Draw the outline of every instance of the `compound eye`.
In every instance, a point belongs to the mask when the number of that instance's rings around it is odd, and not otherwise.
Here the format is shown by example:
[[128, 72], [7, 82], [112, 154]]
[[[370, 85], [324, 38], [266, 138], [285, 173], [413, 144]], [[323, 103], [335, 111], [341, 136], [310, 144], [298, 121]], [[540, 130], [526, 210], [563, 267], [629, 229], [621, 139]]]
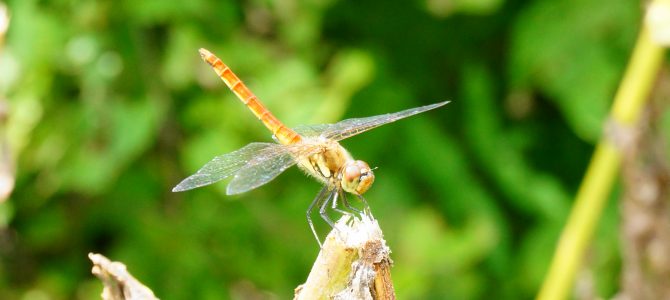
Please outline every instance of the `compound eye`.
[[369, 167], [367, 167], [361, 171], [361, 175], [359, 179], [359, 182], [356, 189], [357, 194], [361, 195], [362, 194], [366, 192], [370, 187], [374, 181], [374, 175], [372, 171]]
[[367, 191], [371, 185], [374, 180], [374, 176], [369, 166], [365, 162], [361, 161], [355, 161], [347, 164], [343, 169], [342, 174], [341, 185], [344, 190], [350, 193], [360, 195]]
[[361, 175], [361, 170], [358, 165], [354, 165], [353, 164], [345, 167], [343, 177], [344, 175], [344, 181], [348, 183], [352, 183], [359, 180], [359, 179]]

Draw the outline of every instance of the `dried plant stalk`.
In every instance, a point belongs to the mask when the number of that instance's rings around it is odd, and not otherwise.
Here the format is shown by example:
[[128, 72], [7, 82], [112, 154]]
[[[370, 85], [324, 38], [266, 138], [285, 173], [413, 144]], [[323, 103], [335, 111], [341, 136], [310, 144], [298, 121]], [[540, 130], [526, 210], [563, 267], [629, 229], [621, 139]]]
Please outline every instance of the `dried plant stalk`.
[[[537, 300], [566, 299], [571, 292], [576, 273], [580, 266], [606, 203], [621, 163], [621, 151], [614, 145], [610, 136], [603, 136], [598, 143], [588, 168], [576, 196], [575, 202], [561, 235], [548, 271], [538, 295]], [[651, 38], [648, 26], [643, 26], [625, 74], [615, 98], [610, 115], [613, 124], [626, 127], [634, 125], [639, 118], [641, 110], [646, 102], [655, 80], [664, 60], [665, 49], [660, 46]], [[662, 1], [668, 0], [653, 0], [652, 3]]]
[[392, 262], [389, 256], [390, 250], [386, 244], [381, 230], [376, 220], [372, 217], [367, 215], [358, 220], [346, 215], [338, 221], [334, 229], [329, 233], [305, 283], [296, 289], [294, 299], [375, 299], [396, 299], [390, 273]]
[[624, 187], [624, 193], [621, 205], [622, 272], [621, 277], [621, 290], [616, 299], [670, 299], [670, 259], [667, 254], [670, 250], [670, 206], [668, 202], [670, 195], [670, 166], [666, 157], [666, 143], [659, 129], [659, 125], [667, 104], [667, 100], [670, 93], [670, 87], [667, 83], [670, 76], [666, 70], [663, 74], [656, 87], [655, 95], [636, 128], [630, 130], [628, 144], [624, 146], [622, 171]]
[[141, 283], [130, 274], [123, 263], [117, 262], [112, 262], [104, 256], [100, 254], [89, 253], [88, 257], [93, 263], [92, 273], [100, 279], [105, 286], [101, 295], [103, 300], [159, 300], [154, 295], [152, 291]]

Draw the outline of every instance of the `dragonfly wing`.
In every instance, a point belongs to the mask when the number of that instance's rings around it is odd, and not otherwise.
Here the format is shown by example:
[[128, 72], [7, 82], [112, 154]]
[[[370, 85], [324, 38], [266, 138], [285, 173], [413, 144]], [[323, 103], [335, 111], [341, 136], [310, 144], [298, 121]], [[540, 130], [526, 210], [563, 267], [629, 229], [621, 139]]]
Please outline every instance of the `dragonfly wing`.
[[317, 124], [315, 125], [300, 125], [292, 129], [294, 130], [294, 131], [303, 136], [312, 137], [320, 136], [322, 133], [328, 130], [333, 126], [336, 124]]
[[439, 103], [413, 108], [394, 113], [362, 118], [355, 118], [344, 120], [334, 124], [313, 125], [296, 127], [295, 131], [306, 136], [318, 136], [339, 141], [375, 128], [385, 124], [393, 122], [430, 110], [437, 108], [449, 103], [449, 101], [445, 101]]
[[227, 187], [226, 193], [229, 195], [239, 194], [256, 188], [267, 183], [275, 178], [284, 171], [297, 163], [290, 153], [284, 153], [258, 164], [246, 166], [237, 173], [235, 175]]
[[283, 151], [277, 151], [269, 155], [260, 156], [256, 158], [243, 168], [238, 171], [227, 187], [226, 193], [229, 195], [239, 194], [256, 188], [267, 183], [275, 178], [284, 171], [297, 163], [298, 158], [308, 156], [320, 150], [319, 148], [304, 144], [294, 144], [290, 145], [281, 146]]
[[172, 189], [173, 192], [177, 192], [184, 191], [211, 184], [226, 178], [234, 174], [247, 165], [251, 161], [258, 157], [267, 156], [267, 153], [276, 152], [281, 145], [270, 143], [251, 143], [236, 151], [216, 157], [206, 164], [194, 174], [185, 179]]

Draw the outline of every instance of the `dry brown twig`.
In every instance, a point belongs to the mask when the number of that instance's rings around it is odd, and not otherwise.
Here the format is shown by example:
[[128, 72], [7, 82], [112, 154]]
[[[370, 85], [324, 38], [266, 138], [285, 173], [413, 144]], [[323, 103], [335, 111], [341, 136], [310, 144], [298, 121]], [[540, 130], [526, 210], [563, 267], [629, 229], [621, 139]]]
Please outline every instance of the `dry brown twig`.
[[92, 273], [100, 279], [105, 286], [101, 295], [103, 300], [159, 300], [154, 295], [152, 291], [141, 283], [130, 274], [124, 264], [119, 262], [112, 262], [104, 256], [100, 254], [89, 253], [88, 257], [93, 263]]
[[[329, 233], [305, 283], [296, 288], [294, 299], [342, 299], [380, 300], [395, 299], [394, 287], [391, 280], [390, 269], [392, 262], [390, 258], [390, 250], [385, 241], [381, 230], [376, 220], [367, 214], [358, 219], [346, 214], [336, 224], [335, 228]], [[102, 255], [90, 253], [89, 257], [94, 265], [92, 271], [104, 284], [102, 299], [109, 300], [152, 300], [157, 299], [151, 290], [135, 279], [127, 270], [125, 265], [119, 262], [112, 262]]]
[[666, 142], [658, 128], [670, 94], [669, 73], [665, 70], [660, 77], [654, 95], [638, 125], [630, 129], [626, 143], [620, 146], [624, 149], [622, 170], [624, 189], [621, 206], [622, 271], [621, 278], [621, 290], [615, 299], [670, 299], [670, 260], [667, 255], [670, 247], [670, 208], [668, 201], [670, 194], [670, 166], [666, 157]]
[[396, 299], [390, 275], [390, 269], [392, 262], [389, 255], [391, 251], [386, 244], [381, 230], [377, 222], [373, 217], [365, 215], [358, 219], [345, 215], [336, 224], [335, 228], [329, 233], [305, 283], [296, 288], [294, 299], [306, 299]]

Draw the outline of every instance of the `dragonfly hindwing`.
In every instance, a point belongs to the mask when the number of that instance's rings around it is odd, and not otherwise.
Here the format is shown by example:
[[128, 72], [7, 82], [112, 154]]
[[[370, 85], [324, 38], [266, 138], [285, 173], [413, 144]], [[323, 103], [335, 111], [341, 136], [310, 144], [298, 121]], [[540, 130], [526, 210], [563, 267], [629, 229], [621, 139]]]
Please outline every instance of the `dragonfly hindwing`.
[[188, 190], [214, 183], [233, 175], [248, 164], [248, 162], [253, 160], [277, 145], [272, 143], [251, 143], [240, 149], [230, 153], [222, 155], [216, 157], [206, 164], [194, 174], [180, 182], [177, 186], [172, 189], [176, 192]]

